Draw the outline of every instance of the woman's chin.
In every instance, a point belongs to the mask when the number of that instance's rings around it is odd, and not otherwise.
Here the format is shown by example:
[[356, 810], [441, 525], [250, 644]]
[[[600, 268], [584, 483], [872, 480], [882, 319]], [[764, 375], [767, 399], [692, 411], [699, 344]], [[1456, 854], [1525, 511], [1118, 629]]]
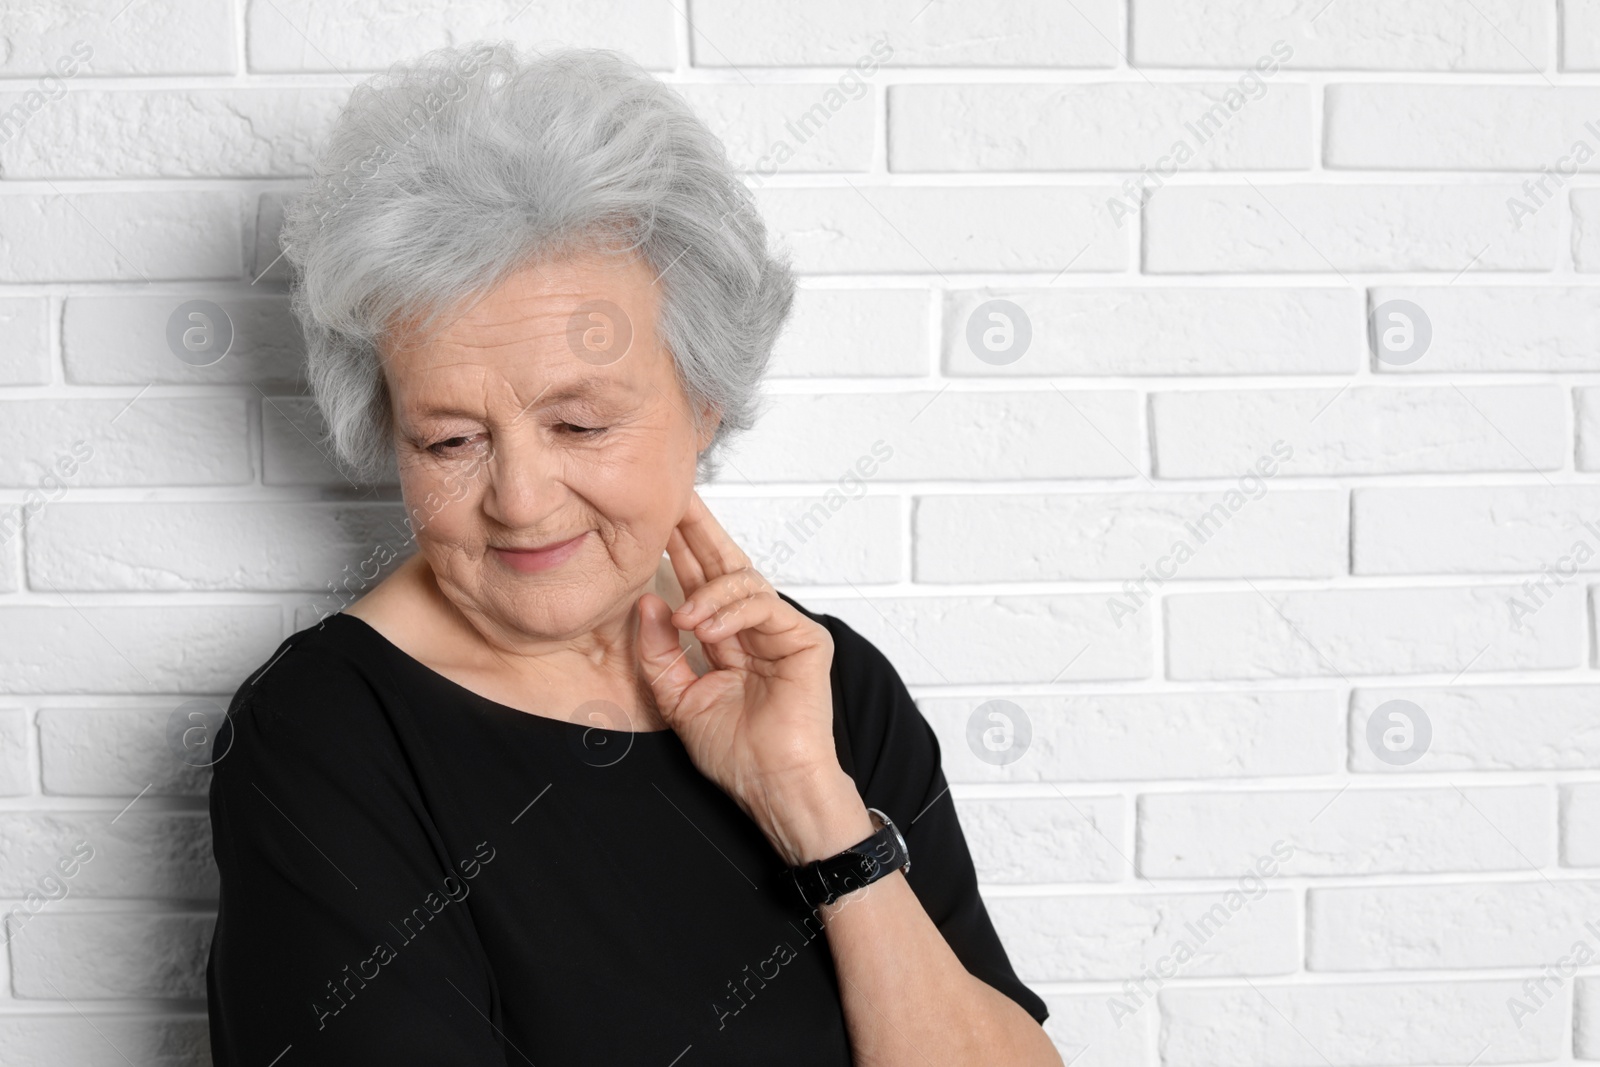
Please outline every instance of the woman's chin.
[[496, 582], [497, 594], [491, 598], [496, 607], [489, 612], [505, 626], [529, 636], [554, 640], [585, 633], [627, 614], [633, 604], [619, 591], [622, 586], [589, 573], [569, 582], [542, 580], [538, 577], [519, 576], [514, 580]]

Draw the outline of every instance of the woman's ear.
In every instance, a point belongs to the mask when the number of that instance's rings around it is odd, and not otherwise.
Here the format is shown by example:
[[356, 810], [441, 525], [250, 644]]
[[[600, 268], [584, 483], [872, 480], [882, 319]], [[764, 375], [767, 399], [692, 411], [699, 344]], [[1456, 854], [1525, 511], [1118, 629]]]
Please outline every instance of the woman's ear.
[[701, 409], [701, 430], [698, 436], [696, 451], [701, 454], [709, 447], [720, 425], [721, 419], [721, 410], [714, 405], [709, 403]]

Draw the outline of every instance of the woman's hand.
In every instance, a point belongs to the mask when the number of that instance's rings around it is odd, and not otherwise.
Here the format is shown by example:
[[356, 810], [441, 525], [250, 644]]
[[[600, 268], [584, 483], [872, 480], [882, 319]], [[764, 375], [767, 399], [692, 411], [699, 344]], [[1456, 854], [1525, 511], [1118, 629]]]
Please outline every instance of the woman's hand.
[[[687, 599], [675, 615], [663, 598], [647, 592], [639, 601], [638, 657], [662, 716], [682, 740], [697, 769], [732, 797], [755, 820], [790, 866], [835, 853], [870, 835], [873, 825], [851, 780], [840, 767], [834, 746], [830, 670], [834, 646], [829, 631], [782, 600], [713, 516], [697, 492], [692, 492], [688, 510], [666, 546], [676, 577]], [[712, 669], [698, 678], [680, 646], [678, 630], [693, 630]]]

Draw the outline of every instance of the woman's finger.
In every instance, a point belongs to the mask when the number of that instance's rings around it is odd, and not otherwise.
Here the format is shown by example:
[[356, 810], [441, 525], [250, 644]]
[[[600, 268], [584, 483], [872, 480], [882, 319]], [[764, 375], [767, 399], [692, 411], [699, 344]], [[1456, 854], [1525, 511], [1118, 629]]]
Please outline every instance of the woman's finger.
[[697, 491], [692, 490], [689, 506], [678, 527], [694, 557], [698, 560], [705, 577], [709, 580], [750, 566], [751, 562], [748, 557], [715, 518]]
[[773, 588], [760, 573], [749, 567], [705, 582], [691, 594], [687, 594], [683, 605], [673, 615], [674, 624], [681, 629], [694, 629], [698, 624], [726, 606], [763, 591], [769, 591]]
[[670, 725], [674, 724], [673, 711], [679, 707], [684, 691], [699, 678], [680, 643], [679, 629], [671, 624], [671, 607], [658, 595], [646, 593], [638, 601], [639, 631], [635, 645], [642, 670], [655, 698], [657, 706]]
[[753, 656], [773, 663], [831, 641], [826, 629], [800, 613], [768, 587], [726, 604], [694, 627], [695, 636], [718, 657], [738, 659]]
[[686, 598], [690, 597], [706, 583], [706, 577], [702, 568], [684, 538], [679, 528], [675, 527], [669, 534], [669, 539], [666, 546], [669, 559], [680, 588]]

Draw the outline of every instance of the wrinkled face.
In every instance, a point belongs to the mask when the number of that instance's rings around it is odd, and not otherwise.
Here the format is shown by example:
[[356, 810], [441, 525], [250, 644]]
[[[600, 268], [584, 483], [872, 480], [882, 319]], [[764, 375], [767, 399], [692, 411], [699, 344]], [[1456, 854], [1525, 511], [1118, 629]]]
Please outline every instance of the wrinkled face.
[[648, 265], [639, 259], [586, 253], [520, 271], [429, 335], [410, 334], [384, 350], [402, 488], [418, 542], [444, 594], [480, 627], [516, 639], [569, 639], [628, 612], [634, 593], [650, 586], [671, 531], [685, 513], [694, 484], [697, 454], [709, 444], [716, 420], [697, 436], [668, 351], [656, 335], [659, 288]]

